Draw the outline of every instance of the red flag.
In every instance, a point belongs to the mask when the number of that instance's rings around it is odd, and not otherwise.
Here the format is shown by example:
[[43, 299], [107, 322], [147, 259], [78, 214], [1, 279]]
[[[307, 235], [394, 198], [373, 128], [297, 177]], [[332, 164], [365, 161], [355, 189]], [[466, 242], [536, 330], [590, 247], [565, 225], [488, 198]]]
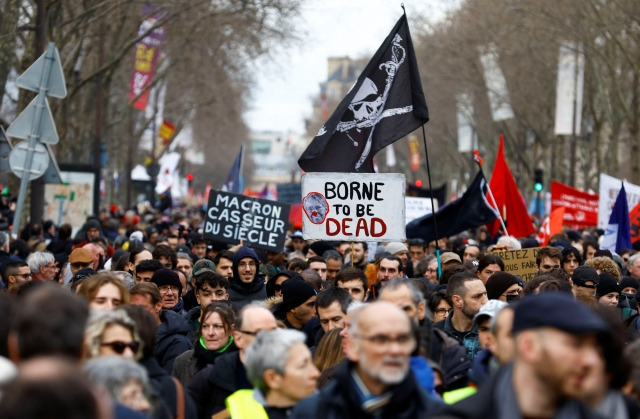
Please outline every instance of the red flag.
[[551, 237], [555, 234], [561, 233], [564, 219], [565, 211], [565, 207], [558, 207], [557, 209], [553, 210], [549, 216], [545, 218], [545, 220], [538, 233], [536, 239], [541, 246], [546, 246], [549, 242]]
[[632, 243], [639, 239], [640, 239], [640, 203], [638, 203], [629, 213], [630, 224], [631, 232], [631, 239]]
[[[504, 135], [501, 134], [499, 147], [490, 184], [490, 188], [495, 200], [498, 210], [506, 223], [506, 227], [510, 236], [518, 237], [527, 237], [535, 233], [535, 231], [527, 210], [526, 205], [522, 197], [505, 159], [504, 154]], [[500, 222], [497, 220], [487, 226], [492, 236], [496, 234], [500, 227]]]

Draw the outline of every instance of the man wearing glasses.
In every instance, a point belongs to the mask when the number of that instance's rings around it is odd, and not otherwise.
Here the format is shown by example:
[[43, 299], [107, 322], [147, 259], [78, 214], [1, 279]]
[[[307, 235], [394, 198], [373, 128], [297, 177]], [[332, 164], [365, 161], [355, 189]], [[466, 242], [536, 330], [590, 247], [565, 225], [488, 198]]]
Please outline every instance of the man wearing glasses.
[[31, 272], [28, 265], [24, 262], [18, 261], [20, 262], [11, 262], [7, 264], [4, 273], [3, 278], [5, 278], [5, 284], [10, 292], [13, 288], [17, 287], [26, 282], [31, 281]]
[[42, 252], [34, 252], [28, 256], [26, 261], [31, 271], [33, 280], [50, 281], [54, 280], [59, 269], [56, 264], [53, 254], [47, 251]]
[[259, 274], [259, 260], [255, 251], [247, 247], [241, 247], [235, 254], [232, 268], [233, 272], [233, 276], [230, 280], [230, 287], [228, 291], [230, 301], [234, 303], [238, 309], [243, 307], [253, 301], [259, 300], [263, 300], [267, 299], [266, 286], [263, 276]]
[[411, 320], [401, 309], [388, 302], [379, 301], [370, 304], [361, 310], [353, 312], [349, 329], [349, 340], [344, 352], [349, 361], [338, 364], [332, 381], [318, 393], [298, 403], [289, 418], [358, 417], [426, 417], [442, 403], [420, 388], [410, 370], [410, 356], [417, 344], [412, 331]]

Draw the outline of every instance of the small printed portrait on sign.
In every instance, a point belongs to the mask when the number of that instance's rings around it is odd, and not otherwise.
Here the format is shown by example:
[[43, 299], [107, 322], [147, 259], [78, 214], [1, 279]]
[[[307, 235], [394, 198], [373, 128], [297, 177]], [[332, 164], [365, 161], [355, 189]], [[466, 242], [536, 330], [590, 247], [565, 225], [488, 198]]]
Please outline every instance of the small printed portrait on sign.
[[307, 217], [312, 223], [316, 224], [320, 224], [324, 223], [326, 217], [329, 212], [329, 205], [327, 201], [324, 196], [320, 193], [316, 192], [311, 192], [305, 196], [302, 201], [304, 211]]

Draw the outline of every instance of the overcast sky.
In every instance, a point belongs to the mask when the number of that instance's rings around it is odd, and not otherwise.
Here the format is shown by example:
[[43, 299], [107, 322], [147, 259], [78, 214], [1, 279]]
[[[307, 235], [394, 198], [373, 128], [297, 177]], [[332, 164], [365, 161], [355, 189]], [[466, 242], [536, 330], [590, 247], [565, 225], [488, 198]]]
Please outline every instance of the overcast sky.
[[[307, 0], [304, 5], [302, 19], [298, 24], [303, 40], [295, 47], [278, 51], [275, 60], [260, 63], [256, 69], [259, 73], [249, 110], [245, 115], [245, 119], [251, 130], [304, 133], [304, 119], [311, 115], [311, 98], [319, 93], [319, 83], [327, 79], [327, 58], [331, 56], [371, 57], [389, 33], [402, 14], [401, 2], [405, 4], [410, 24], [413, 17], [426, 16], [431, 21], [442, 16], [445, 9], [458, 2], [457, 0], [405, 0], [401, 1], [385, 0]], [[410, 26], [414, 37], [418, 30]]]

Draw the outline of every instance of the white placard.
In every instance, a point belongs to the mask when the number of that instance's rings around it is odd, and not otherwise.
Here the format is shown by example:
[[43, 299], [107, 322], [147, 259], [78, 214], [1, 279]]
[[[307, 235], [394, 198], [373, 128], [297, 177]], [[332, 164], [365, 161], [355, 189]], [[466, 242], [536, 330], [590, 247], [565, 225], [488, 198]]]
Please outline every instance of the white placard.
[[[413, 197], [405, 197], [405, 206], [406, 222], [407, 224], [417, 218], [433, 213], [431, 202], [431, 198]], [[436, 208], [436, 212], [438, 209], [438, 201], [434, 199], [434, 205]]]
[[302, 176], [303, 235], [305, 239], [361, 241], [405, 241], [405, 196], [406, 180], [404, 174], [354, 173], [307, 173]]
[[[602, 173], [601, 172], [599, 182], [598, 224], [598, 228], [605, 229], [608, 224], [612, 209], [622, 185], [622, 180]], [[640, 186], [624, 181], [626, 195], [629, 210], [635, 207], [640, 201]]]

